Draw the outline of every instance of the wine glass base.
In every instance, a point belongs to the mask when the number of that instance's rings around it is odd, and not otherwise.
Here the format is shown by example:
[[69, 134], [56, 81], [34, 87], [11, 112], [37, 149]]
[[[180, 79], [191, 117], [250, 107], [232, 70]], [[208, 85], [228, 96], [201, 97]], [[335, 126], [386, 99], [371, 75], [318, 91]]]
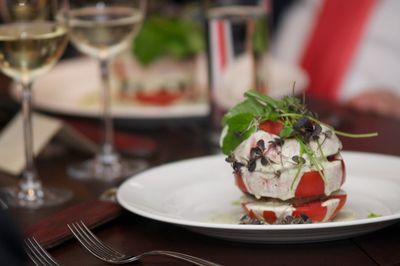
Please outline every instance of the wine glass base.
[[68, 174], [73, 177], [78, 179], [85, 180], [89, 180], [98, 179], [98, 180], [110, 182], [122, 179], [124, 179], [144, 170], [148, 165], [145, 161], [141, 160], [123, 159], [119, 159], [118, 161], [111, 163], [105, 163], [97, 158], [86, 161], [85, 162], [69, 166], [67, 170]]
[[32, 209], [36, 209], [42, 207], [49, 207], [59, 205], [67, 201], [72, 198], [73, 194], [72, 192], [68, 190], [51, 187], [44, 187], [40, 189], [40, 193], [36, 193], [34, 197], [30, 197], [29, 194], [24, 194], [27, 193], [23, 191], [17, 186], [16, 186], [2, 188], [0, 191], [1, 196], [6, 206], [14, 207], [18, 207]]

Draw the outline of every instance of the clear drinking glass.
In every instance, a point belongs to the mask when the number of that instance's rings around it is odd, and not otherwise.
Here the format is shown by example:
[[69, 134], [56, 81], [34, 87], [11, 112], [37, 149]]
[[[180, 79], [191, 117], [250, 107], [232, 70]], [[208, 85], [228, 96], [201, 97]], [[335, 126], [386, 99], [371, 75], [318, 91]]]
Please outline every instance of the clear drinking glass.
[[265, 69], [267, 47], [268, 43], [268, 15], [269, 1], [263, 0], [208, 0], [205, 7], [209, 81], [211, 112], [210, 116], [211, 136], [211, 143], [219, 144], [219, 137], [221, 133], [221, 121], [223, 116], [227, 110], [243, 99], [243, 95], [247, 90], [254, 89], [266, 94], [267, 77]]
[[39, 179], [34, 165], [31, 109], [31, 93], [32, 84], [37, 77], [45, 73], [54, 66], [64, 51], [67, 41], [67, 28], [64, 21], [58, 19], [60, 13], [64, 12], [66, 7], [61, 1], [53, 0], [0, 0], [0, 70], [6, 75], [14, 79], [22, 88], [22, 104], [26, 166], [19, 185], [2, 189], [2, 195], [9, 205], [21, 207], [35, 208], [59, 204], [69, 199], [72, 195], [70, 191], [43, 186]]
[[102, 100], [102, 109], [104, 128], [104, 142], [99, 153], [94, 159], [69, 167], [68, 171], [70, 175], [78, 178], [85, 179], [97, 178], [102, 180], [111, 181], [122, 177], [126, 177], [144, 168], [145, 164], [143, 161], [123, 159], [115, 150], [113, 144], [113, 123], [111, 111], [110, 72], [109, 70], [110, 60], [130, 46], [132, 39], [135, 35], [140, 27], [144, 17], [146, 0], [111, 0], [95, 1], [69, 0], [69, 10], [67, 17], [70, 33], [70, 38], [72, 42], [81, 52], [99, 60], [101, 76], [103, 86], [101, 98]]

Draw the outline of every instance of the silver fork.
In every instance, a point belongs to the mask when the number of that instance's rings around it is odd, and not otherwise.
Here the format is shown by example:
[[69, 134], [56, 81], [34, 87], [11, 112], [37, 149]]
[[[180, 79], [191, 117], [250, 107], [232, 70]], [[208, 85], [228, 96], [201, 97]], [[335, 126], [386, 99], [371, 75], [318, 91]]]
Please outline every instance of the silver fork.
[[174, 258], [192, 263], [196, 265], [203, 266], [219, 266], [221, 265], [200, 258], [185, 254], [171, 251], [158, 250], [148, 251], [136, 256], [129, 256], [119, 252], [104, 243], [94, 235], [88, 227], [82, 221], [67, 225], [67, 226], [76, 238], [82, 245], [87, 250], [93, 255], [99, 259], [105, 262], [112, 264], [125, 264], [137, 261], [146, 256], [165, 256]]
[[0, 200], [0, 206], [3, 210], [7, 210], [8, 209], [8, 205], [1, 199]]
[[24, 240], [24, 244], [25, 250], [27, 254], [34, 263], [35, 265], [40, 266], [60, 266], [60, 264], [56, 262], [56, 261], [39, 243], [33, 236], [32, 238], [28, 238]]

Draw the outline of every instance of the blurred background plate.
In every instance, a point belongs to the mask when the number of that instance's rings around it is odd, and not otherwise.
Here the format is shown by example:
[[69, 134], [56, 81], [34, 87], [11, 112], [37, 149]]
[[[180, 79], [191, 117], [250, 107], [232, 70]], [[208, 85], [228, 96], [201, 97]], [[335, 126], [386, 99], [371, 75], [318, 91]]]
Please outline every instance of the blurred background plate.
[[[112, 113], [118, 124], [132, 127], [153, 126], [168, 121], [185, 123], [189, 122], [205, 121], [209, 111], [207, 90], [205, 86], [207, 78], [205, 71], [206, 65], [204, 56], [200, 55], [192, 62], [183, 61], [179, 62], [173, 60], [163, 59], [149, 67], [141, 68], [132, 56], [126, 54], [116, 60], [112, 67], [112, 86], [113, 90]], [[74, 58], [62, 62], [46, 75], [38, 79], [34, 86], [34, 105], [36, 109], [46, 112], [56, 114], [89, 118], [100, 118], [99, 98], [101, 85], [98, 65], [95, 60], [88, 58]], [[302, 92], [308, 84], [308, 77], [298, 66], [290, 65], [269, 57], [262, 69], [268, 77], [268, 94], [274, 97], [280, 97], [291, 94], [293, 82], [296, 82], [296, 94]], [[194, 84], [201, 84], [195, 89], [189, 89], [187, 83], [184, 90], [175, 84], [175, 88], [147, 89], [134, 87], [138, 85], [150, 87], [154, 84], [171, 83], [168, 77], [173, 77], [177, 80], [195, 80]], [[231, 90], [221, 90], [222, 98], [227, 108], [242, 99], [243, 91]], [[146, 97], [154, 93], [162, 93], [166, 91], [173, 92], [163, 100], [159, 101]], [[18, 86], [13, 85], [10, 92], [14, 98], [18, 100], [19, 90]], [[137, 91], [148, 93], [142, 100], [134, 96]], [[191, 69], [191, 76], [187, 73], [186, 69]], [[129, 89], [124, 88], [127, 84]]]
[[[100, 82], [98, 65], [96, 61], [86, 58], [80, 58], [78, 59], [71, 59], [60, 63], [50, 72], [42, 78], [38, 79], [34, 87], [34, 105], [37, 109], [48, 112], [66, 115], [96, 118], [100, 116], [99, 97], [101, 83]], [[123, 103], [114, 99], [112, 110], [114, 118], [119, 119], [173, 119], [198, 117], [204, 117], [208, 114], [209, 110], [207, 102], [181, 102], [176, 104], [162, 105], [143, 105]], [[18, 99], [18, 88], [14, 85], [12, 89], [12, 95]]]

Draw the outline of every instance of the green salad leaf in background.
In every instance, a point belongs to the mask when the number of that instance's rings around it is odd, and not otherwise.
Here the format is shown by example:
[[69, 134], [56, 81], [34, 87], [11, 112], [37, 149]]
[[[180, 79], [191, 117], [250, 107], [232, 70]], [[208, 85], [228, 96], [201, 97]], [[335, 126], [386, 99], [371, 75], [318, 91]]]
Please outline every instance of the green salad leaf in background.
[[133, 54], [139, 62], [145, 65], [149, 64], [161, 57], [166, 56], [170, 56], [179, 59], [183, 59], [194, 55], [204, 50], [204, 38], [201, 28], [194, 22], [184, 18], [178, 17], [165, 17], [163, 16], [155, 15], [147, 18], [138, 34], [134, 40], [132, 50]]

